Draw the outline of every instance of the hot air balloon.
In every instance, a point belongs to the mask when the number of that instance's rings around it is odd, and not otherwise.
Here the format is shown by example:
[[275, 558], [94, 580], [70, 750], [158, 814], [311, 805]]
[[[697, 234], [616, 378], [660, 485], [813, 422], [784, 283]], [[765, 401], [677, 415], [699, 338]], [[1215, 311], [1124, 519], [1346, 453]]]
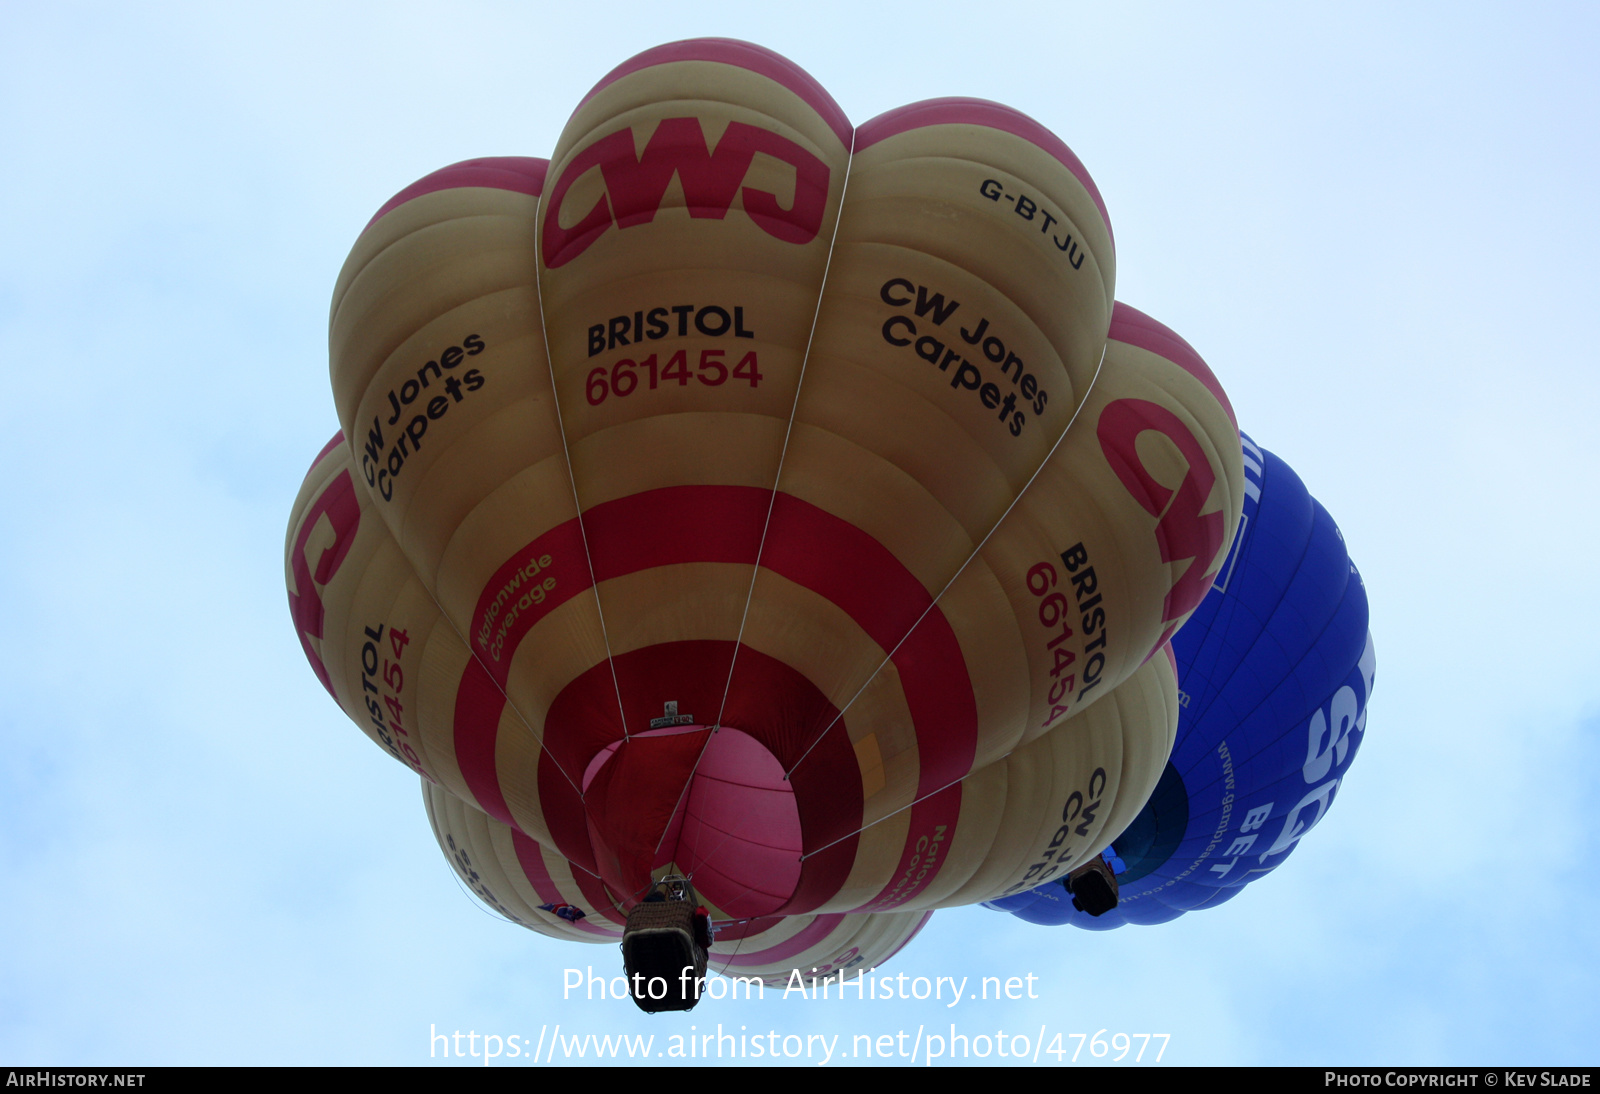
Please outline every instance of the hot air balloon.
[[1116, 873], [1120, 900], [1115, 910], [1096, 917], [1079, 910], [1061, 885], [1049, 885], [992, 902], [990, 906], [1030, 921], [1105, 930], [1127, 923], [1153, 924], [1170, 920], [1192, 909], [1218, 905], [1281, 864], [1326, 813], [1363, 740], [1375, 666], [1365, 589], [1336, 525], [1287, 464], [1243, 436], [1246, 494], [1243, 516], [1228, 558], [1203, 603], [1172, 643], [1178, 667], [1181, 705], [1177, 743], [1151, 800], [1105, 854]]
[[399, 192], [360, 233], [335, 287], [330, 325], [331, 376], [341, 433], [312, 468], [290, 519], [287, 568], [293, 621], [316, 675], [359, 727], [422, 778], [445, 854], [464, 847], [483, 896], [523, 924], [565, 938], [612, 939], [664, 875], [688, 879], [719, 929], [710, 964], [777, 976], [800, 962], [837, 968], [886, 959], [936, 909], [1023, 891], [1087, 862], [1135, 817], [1164, 769], [1178, 715], [1170, 642], [1221, 568], [1244, 499], [1244, 479], [1232, 409], [1211, 371], [1176, 334], [1113, 299], [1114, 253], [1106, 208], [1087, 171], [1061, 140], [1018, 111], [974, 99], [918, 102], [854, 128], [820, 85], [786, 59], [747, 43], [701, 39], [652, 49], [616, 68], [582, 99], [549, 159], [481, 159], [446, 167]]

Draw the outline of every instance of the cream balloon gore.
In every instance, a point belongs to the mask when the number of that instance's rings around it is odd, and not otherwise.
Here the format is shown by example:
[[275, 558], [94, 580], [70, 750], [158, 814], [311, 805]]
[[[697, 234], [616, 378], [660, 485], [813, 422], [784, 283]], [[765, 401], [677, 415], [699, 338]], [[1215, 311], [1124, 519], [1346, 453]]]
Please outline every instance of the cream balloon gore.
[[1179, 706], [1169, 640], [1204, 596], [1232, 541], [1245, 490], [1237, 426], [1223, 390], [1199, 356], [1171, 331], [1114, 299], [1115, 248], [1103, 201], [1084, 167], [1060, 139], [1017, 110], [971, 99], [918, 102], [854, 128], [824, 89], [789, 61], [748, 43], [706, 39], [661, 46], [623, 63], [581, 100], [548, 161], [507, 156], [448, 166], [399, 192], [358, 236], [335, 286], [330, 323], [331, 380], [341, 432], [311, 467], [290, 518], [286, 568], [294, 626], [320, 681], [370, 738], [418, 774], [440, 847], [476, 894], [511, 920], [560, 939], [610, 942], [659, 877], [687, 875], [717, 928], [711, 967], [764, 978], [882, 964], [939, 908], [992, 900], [1062, 877], [1093, 859], [1140, 814], [1171, 754]]
[[[951, 388], [974, 392], [988, 410], [1000, 409], [998, 420], [1007, 424], [1012, 436], [1020, 436], [1027, 419], [1021, 410], [1015, 410], [1020, 396], [1024, 405], [1031, 405], [1033, 414], [1043, 414], [1049, 395], [1015, 352], [1009, 350], [997, 333], [990, 333], [989, 318], [978, 318], [973, 331], [956, 323], [951, 331], [938, 330], [960, 307], [959, 300], [946, 300], [945, 295], [899, 277], [885, 282], [879, 294], [884, 303], [898, 309], [911, 309], [911, 314], [894, 314], [884, 321], [880, 331], [884, 341], [895, 346], [910, 347], [915, 354], [948, 375]], [[1002, 400], [1002, 384], [986, 381], [986, 372], [963, 355], [966, 346], [981, 347], [981, 360], [986, 359], [995, 378], [1011, 385]], [[938, 332], [919, 334], [918, 320], [924, 320]], [[964, 345], [953, 343], [956, 333]]]
[[482, 389], [486, 381], [477, 368], [465, 368], [459, 376], [444, 371], [457, 368], [465, 356], [480, 354], [485, 347], [478, 335], [468, 334], [459, 346], [453, 345], [417, 369], [415, 377], [408, 378], [385, 394], [392, 413], [385, 420], [381, 411], [372, 419], [363, 443], [362, 474], [369, 487], [376, 489], [386, 501], [393, 498], [393, 480], [400, 475], [409, 456], [421, 448], [430, 423], [439, 420], [468, 394]]

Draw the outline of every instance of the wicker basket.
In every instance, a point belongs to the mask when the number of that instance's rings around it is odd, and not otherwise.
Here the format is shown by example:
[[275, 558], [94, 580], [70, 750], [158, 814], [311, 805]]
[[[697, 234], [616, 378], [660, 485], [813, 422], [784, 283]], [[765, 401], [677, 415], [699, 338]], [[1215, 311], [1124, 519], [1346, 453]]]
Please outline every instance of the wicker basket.
[[666, 899], [641, 902], [629, 912], [621, 946], [631, 996], [643, 1011], [691, 1010], [699, 1000], [700, 983], [706, 975], [708, 954], [695, 939], [695, 915], [698, 902], [686, 881], [675, 887], [676, 879], [667, 879], [656, 888]]
[[1072, 895], [1073, 907], [1093, 917], [1098, 917], [1117, 907], [1119, 900], [1119, 887], [1114, 873], [1102, 857], [1097, 856], [1073, 872], [1062, 883]]

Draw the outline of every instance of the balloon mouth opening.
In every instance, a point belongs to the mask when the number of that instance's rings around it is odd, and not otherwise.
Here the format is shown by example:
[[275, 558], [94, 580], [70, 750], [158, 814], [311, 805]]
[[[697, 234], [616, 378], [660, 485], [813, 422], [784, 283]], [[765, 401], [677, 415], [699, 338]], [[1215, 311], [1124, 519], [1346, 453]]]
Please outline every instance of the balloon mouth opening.
[[582, 782], [590, 840], [604, 881], [625, 908], [641, 900], [653, 877], [665, 869], [689, 875], [705, 902], [721, 917], [742, 918], [775, 913], [796, 893], [802, 872], [802, 832], [793, 787], [777, 757], [755, 737], [733, 726], [714, 727], [677, 716], [684, 724], [660, 725], [606, 745], [587, 765]]
[[[587, 794], [597, 774], [615, 757], [626, 741], [619, 740], [606, 745], [591, 759], [585, 770], [581, 783], [582, 791]], [[669, 737], [714, 730], [713, 726], [696, 722], [677, 726], [653, 728], [634, 734], [628, 739]]]

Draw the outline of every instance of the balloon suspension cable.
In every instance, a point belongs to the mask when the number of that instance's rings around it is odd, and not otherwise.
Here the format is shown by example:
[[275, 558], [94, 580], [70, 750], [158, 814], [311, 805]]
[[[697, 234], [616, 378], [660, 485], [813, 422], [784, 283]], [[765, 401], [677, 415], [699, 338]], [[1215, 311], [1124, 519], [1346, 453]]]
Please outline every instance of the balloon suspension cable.
[[468, 897], [471, 904], [484, 914], [506, 924], [519, 927], [527, 926], [509, 917], [486, 906], [482, 899], [472, 892], [463, 882], [455, 867], [446, 860], [450, 868], [450, 874], [463, 894]]
[[[856, 131], [852, 129], [851, 141], [837, 209], [805, 349], [800, 366], [793, 398], [767, 509], [737, 634], [724, 691], [712, 733], [719, 732], [724, 717], [736, 666], [769, 531], [809, 362], [835, 251], [852, 169]], [[698, 856], [701, 864], [711, 860], [734, 833], [725, 833], [722, 840], [708, 853]], [[687, 875], [693, 879], [694, 868], [692, 863]], [[701, 760], [697, 756], [695, 770]]]
[[733, 656], [716, 724], [720, 726], [725, 712], [743, 633], [746, 624], [778, 494], [789, 445], [812, 349], [836, 245], [853, 164], [855, 129], [852, 136], [836, 215], [805, 349], [802, 359], [771, 492], [745, 604], [735, 642]]
[[[560, 401], [555, 389], [553, 366], [545, 324], [540, 272], [537, 259], [535, 265], [536, 294], [539, 300], [541, 332], [553, 394], [553, 401], [578, 522], [585, 560], [596, 601], [596, 607], [618, 704], [619, 719], [625, 741], [628, 737], [627, 724], [602, 608], [578, 498], [570, 452], [561, 416]], [[541, 734], [537, 734], [499, 681], [483, 662], [467, 635], [463, 634], [435, 596], [432, 588], [425, 584], [424, 589], [449, 625], [485, 672], [509, 708], [537, 742], [541, 749], [582, 800], [584, 796], [583, 786], [565, 768], [545, 743]], [[542, 207], [543, 199], [541, 194], [535, 216]]]
[[[680, 808], [682, 808], [698, 767], [713, 738], [719, 730], [720, 726], [712, 726], [696, 757], [694, 765], [686, 778], [664, 827], [659, 836], [652, 855], [652, 863], [659, 855], [664, 841]], [[635, 892], [633, 899], [637, 900], [655, 884], [655, 880], [649, 880], [643, 888]], [[685, 874], [692, 885], [694, 875], [692, 869], [686, 869]]]
[[[576, 486], [570, 453], [561, 413], [560, 400], [556, 388], [547, 330], [545, 324], [540, 269], [536, 259], [535, 266], [536, 295], [539, 302], [541, 328], [556, 415], [583, 548], [587, 567], [596, 602], [596, 608], [618, 705], [620, 723], [625, 741], [629, 737], [623, 704], [588, 543]], [[435, 596], [432, 588], [424, 585], [425, 590], [448, 624], [486, 673], [508, 707], [538, 743], [542, 753], [546, 755], [582, 800], [585, 791], [579, 781], [574, 779], [544, 742], [542, 735], [537, 734], [501, 684], [482, 662], [467, 635], [463, 634]], [[544, 200], [541, 194], [535, 216], [536, 220]]]
[[[739, 938], [736, 943], [734, 952], [730, 957], [729, 965], [731, 965], [732, 961], [737, 959], [742, 949], [744, 943], [751, 936], [747, 933]], [[750, 922], [749, 918], [744, 920], [738, 920], [734, 921], [735, 925], [742, 922]]]
[[[800, 857], [801, 862], [859, 834], [867, 829], [885, 821], [946, 790], [962, 782], [966, 776], [962, 776], [916, 798], [912, 801], [875, 820], [810, 851], [802, 853]], [[1007, 753], [1001, 760], [1007, 758], [1012, 753]], [[865, 909], [855, 909], [860, 911]]]
[[[604, 887], [606, 882], [599, 874], [570, 859], [563, 859], [574, 874], [574, 882], [581, 884], [576, 876], [579, 871]], [[610, 920], [615, 926], [624, 926], [627, 913], [612, 894], [612, 910], [622, 918]], [[595, 912], [600, 915], [605, 915], [600, 906], [595, 904]]]
[[847, 711], [872, 683], [931, 612], [999, 529], [1023, 498], [1064, 441], [1088, 404], [1104, 365], [1106, 349], [1103, 345], [1101, 356], [1091, 380], [1071, 418], [1044, 458], [1012, 501], [962, 563], [901, 638], [851, 697], [807, 747], [799, 759], [785, 773], [785, 780], [790, 779], [796, 770], [835, 726], [841, 723]]
[[[561, 407], [561, 402], [554, 374], [554, 362], [549, 343], [542, 291], [542, 275], [539, 258], [536, 254], [534, 264], [536, 296], [538, 301], [541, 331], [552, 392], [552, 401], [555, 412], [579, 530], [607, 659], [618, 706], [620, 724], [624, 741], [629, 739], [626, 715], [604, 617], [604, 612], [587, 537], [581, 500], [578, 493]], [[541, 192], [535, 211], [535, 224], [543, 208], [545, 197]]]
[[[724, 902], [730, 904], [737, 901], [755, 889], [753, 884], [740, 891], [731, 898]], [[731, 924], [736, 925], [740, 923], [744, 923], [751, 922], [764, 916], [748, 916], [741, 918], [736, 918], [722, 921]], [[800, 858], [803, 862], [804, 855]]]

